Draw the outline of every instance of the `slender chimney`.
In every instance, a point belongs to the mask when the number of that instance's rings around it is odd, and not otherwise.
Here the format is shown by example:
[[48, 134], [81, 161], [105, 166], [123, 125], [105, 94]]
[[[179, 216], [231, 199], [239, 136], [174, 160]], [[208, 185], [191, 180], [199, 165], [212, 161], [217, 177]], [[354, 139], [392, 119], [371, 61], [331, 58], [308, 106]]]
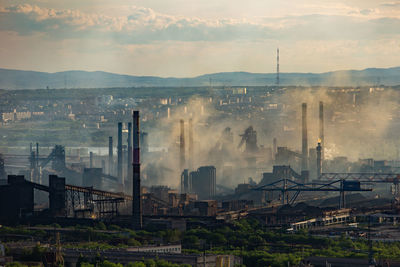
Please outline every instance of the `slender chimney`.
[[108, 171], [109, 175], [112, 175], [113, 173], [113, 144], [113, 140], [112, 136], [109, 136], [109, 150], [108, 167]]
[[191, 117], [189, 120], [189, 168], [191, 171], [193, 167], [194, 155], [194, 148], [193, 131], [193, 122]]
[[[184, 121], [182, 118], [180, 121], [180, 154], [179, 171], [183, 171], [185, 167], [185, 144], [184, 125]], [[183, 181], [181, 178], [181, 193], [183, 193], [184, 188], [183, 190], [184, 184], [183, 186]]]
[[93, 168], [93, 152], [90, 152], [90, 156], [89, 165], [90, 168]]
[[272, 158], [274, 161], [277, 153], [277, 140], [274, 136], [273, 141], [273, 145], [272, 154]]
[[[127, 177], [132, 177], [132, 124], [130, 121], [128, 124], [128, 137], [127, 141], [128, 145], [127, 158]], [[127, 179], [126, 179], [127, 181], [129, 180]]]
[[318, 144], [316, 148], [317, 154], [317, 179], [321, 179], [320, 178], [322, 171], [322, 160], [321, 155], [322, 153], [321, 140], [318, 140]]
[[117, 155], [117, 175], [121, 182], [121, 184], [123, 184], [122, 169], [122, 132], [122, 122], [119, 122], [118, 125], [118, 138]]
[[307, 105], [308, 104], [304, 103], [302, 105], [302, 171], [308, 170], [308, 144], [307, 125]]
[[185, 143], [184, 126], [184, 121], [182, 118], [180, 121], [180, 171], [183, 171], [185, 164]]
[[134, 111], [133, 116], [133, 175], [133, 204], [132, 202], [133, 225], [134, 229], [138, 230], [142, 228], [142, 209], [141, 196], [140, 173], [140, 140], [139, 115], [139, 111]]
[[319, 103], [319, 134], [322, 148], [321, 155], [322, 160], [324, 160], [324, 150], [325, 146], [324, 139], [324, 110], [323, 103], [321, 100]]
[[102, 160], [101, 163], [102, 173], [105, 173], [105, 160]]
[[36, 143], [36, 166], [39, 167], [39, 143]]

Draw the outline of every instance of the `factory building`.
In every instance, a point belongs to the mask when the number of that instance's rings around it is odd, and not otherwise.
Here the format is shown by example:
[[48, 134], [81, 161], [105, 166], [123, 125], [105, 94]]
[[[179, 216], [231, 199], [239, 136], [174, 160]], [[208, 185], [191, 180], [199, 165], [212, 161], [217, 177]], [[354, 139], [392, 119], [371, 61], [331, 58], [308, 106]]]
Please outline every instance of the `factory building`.
[[199, 167], [197, 171], [190, 172], [190, 177], [192, 188], [192, 192], [198, 195], [199, 200], [213, 199], [216, 194], [216, 168], [213, 166], [202, 166], [204, 167]]

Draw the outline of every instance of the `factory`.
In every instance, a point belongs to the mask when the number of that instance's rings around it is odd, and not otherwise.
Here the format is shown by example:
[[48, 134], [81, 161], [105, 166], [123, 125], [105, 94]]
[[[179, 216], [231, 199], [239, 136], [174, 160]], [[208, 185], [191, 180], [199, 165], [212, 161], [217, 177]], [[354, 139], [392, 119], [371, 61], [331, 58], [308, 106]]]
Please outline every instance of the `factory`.
[[[198, 153], [201, 149], [195, 137], [199, 126], [192, 118], [179, 120], [178, 126], [179, 140], [176, 149], [169, 152], [158, 152], [161, 156], [176, 153], [177, 171], [171, 170], [179, 184], [177, 188], [165, 185], [143, 184], [151, 179], [153, 169], [146, 165], [145, 171], [142, 170], [142, 160], [156, 153], [149, 150], [148, 134], [140, 130], [139, 111], [132, 111], [132, 121], [125, 123], [119, 121], [116, 125], [117, 146], [114, 151], [114, 136], [108, 136], [108, 154], [97, 154], [90, 150], [87, 163], [79, 162], [68, 162], [75, 159], [67, 155], [65, 146], [56, 145], [45, 153], [36, 142], [36, 146], [30, 145], [29, 170], [22, 172], [18, 175], [5, 175], [4, 161], [0, 156], [1, 193], [0, 220], [4, 223], [61, 219], [67, 223], [96, 220], [130, 226], [134, 229], [141, 229], [150, 225], [156, 225], [160, 227], [186, 229], [187, 218], [196, 218], [207, 223], [218, 221], [222, 223], [248, 216], [258, 218], [267, 225], [284, 225], [295, 230], [315, 225], [326, 225], [333, 223], [326, 211], [332, 214], [345, 212], [345, 218], [334, 222], [343, 223], [350, 221], [351, 196], [355, 193], [373, 191], [366, 182], [391, 184], [398, 193], [398, 176], [390, 172], [390, 166], [385, 162], [370, 160], [359, 161], [369, 172], [369, 176], [362, 174], [329, 173], [325, 171], [333, 162], [325, 159], [324, 105], [321, 100], [318, 107], [318, 140], [314, 149], [309, 147], [309, 129], [307, 103], [302, 103], [299, 108], [301, 116], [301, 152], [278, 144], [279, 138], [274, 138], [271, 147], [258, 144], [257, 130], [252, 126], [248, 126], [239, 136], [240, 140], [235, 150], [233, 132], [229, 126], [224, 129], [213, 150], [209, 152], [209, 161], [201, 160]], [[315, 199], [339, 199], [327, 210], [321, 209], [315, 214], [311, 208], [300, 209], [299, 203], [311, 203]], [[234, 175], [245, 177], [250, 173], [261, 175], [258, 183], [249, 177], [249, 182], [238, 183], [234, 190], [230, 190], [220, 184]], [[230, 158], [213, 161], [213, 155], [231, 154]], [[236, 167], [232, 155], [236, 155], [243, 164], [241, 168]], [[386, 177], [379, 176], [380, 171], [389, 171]], [[45, 204], [38, 207], [35, 203], [38, 199]], [[201, 164], [215, 161], [216, 165]], [[12, 205], [5, 205], [11, 200]], [[304, 220], [304, 216], [312, 219]]]

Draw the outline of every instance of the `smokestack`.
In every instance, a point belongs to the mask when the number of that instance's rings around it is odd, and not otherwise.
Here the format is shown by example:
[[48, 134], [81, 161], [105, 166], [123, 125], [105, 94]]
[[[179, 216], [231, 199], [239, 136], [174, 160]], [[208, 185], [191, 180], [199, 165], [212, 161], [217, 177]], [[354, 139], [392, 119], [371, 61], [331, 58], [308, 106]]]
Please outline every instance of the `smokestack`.
[[113, 140], [112, 136], [109, 136], [109, 148], [108, 169], [109, 167], [108, 171], [109, 175], [112, 175], [113, 165]]
[[183, 170], [185, 166], [185, 143], [184, 126], [184, 121], [182, 118], [180, 121], [180, 171], [184, 171]]
[[102, 160], [101, 163], [102, 172], [105, 173], [105, 160]]
[[[185, 167], [185, 144], [184, 127], [184, 121], [182, 118], [180, 121], [180, 167], [180, 171], [183, 171]], [[181, 193], [183, 193], [183, 181], [181, 178]]]
[[189, 168], [191, 171], [193, 167], [194, 155], [194, 148], [193, 131], [193, 122], [191, 117], [189, 120]]
[[273, 145], [272, 154], [272, 158], [274, 161], [277, 153], [277, 140], [274, 136], [273, 141]]
[[322, 171], [322, 160], [321, 155], [322, 153], [321, 140], [318, 140], [318, 144], [316, 148], [317, 154], [317, 179], [321, 179], [320, 178]]
[[133, 225], [134, 229], [138, 230], [142, 228], [142, 213], [141, 196], [140, 173], [140, 140], [139, 115], [139, 111], [134, 111], [133, 116], [133, 175], [133, 205], [132, 203]]
[[325, 146], [324, 141], [324, 110], [323, 103], [321, 100], [319, 103], [319, 136], [322, 148], [321, 155], [323, 161], [324, 159], [324, 150]]
[[36, 143], [36, 164], [38, 168], [39, 166], [39, 143]]
[[307, 105], [306, 103], [302, 103], [302, 171], [308, 170], [308, 144], [307, 125]]
[[122, 122], [119, 122], [118, 125], [118, 138], [117, 155], [117, 175], [121, 182], [121, 184], [123, 184], [122, 169]]
[[90, 152], [90, 159], [89, 163], [90, 161], [89, 166], [91, 168], [93, 168], [93, 152]]
[[[132, 124], [130, 121], [128, 124], [128, 137], [127, 141], [128, 145], [127, 158], [127, 177], [132, 177]], [[126, 180], [128, 180], [127, 178]]]

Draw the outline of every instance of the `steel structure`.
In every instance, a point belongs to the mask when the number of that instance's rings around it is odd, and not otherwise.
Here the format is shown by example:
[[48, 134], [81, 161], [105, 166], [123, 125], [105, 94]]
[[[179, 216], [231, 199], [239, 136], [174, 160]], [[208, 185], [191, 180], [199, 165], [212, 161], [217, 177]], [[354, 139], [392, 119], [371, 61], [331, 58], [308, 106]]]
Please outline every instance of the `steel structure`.
[[400, 174], [394, 173], [323, 173], [317, 178], [321, 181], [329, 181], [341, 179], [344, 180], [355, 180], [363, 182], [386, 182], [395, 183], [400, 181]]
[[[282, 204], [293, 204], [301, 192], [305, 191], [312, 192], [340, 192], [339, 208], [345, 208], [345, 192], [364, 191], [372, 191], [372, 188], [361, 188], [360, 182], [356, 181], [347, 181], [343, 179], [336, 180], [325, 183], [320, 182], [302, 183], [297, 182], [289, 179], [281, 179], [281, 180], [255, 188], [252, 190], [271, 191], [278, 191], [282, 193]], [[294, 194], [289, 198], [289, 192], [294, 192]]]
[[318, 177], [320, 181], [330, 181], [338, 179], [347, 180], [353, 180], [358, 181], [364, 183], [392, 183], [394, 189], [392, 193], [394, 197], [395, 202], [400, 202], [400, 174], [396, 173], [323, 173]]
[[[120, 193], [111, 192], [95, 189], [92, 187], [84, 187], [66, 184], [65, 187], [65, 216], [79, 217], [83, 217], [87, 214], [93, 217], [100, 217], [100, 218], [116, 216], [119, 214], [119, 204], [125, 203], [128, 201], [132, 201], [132, 196], [127, 195]], [[27, 183], [33, 186], [33, 188], [50, 193], [50, 187], [36, 183], [25, 181]]]

